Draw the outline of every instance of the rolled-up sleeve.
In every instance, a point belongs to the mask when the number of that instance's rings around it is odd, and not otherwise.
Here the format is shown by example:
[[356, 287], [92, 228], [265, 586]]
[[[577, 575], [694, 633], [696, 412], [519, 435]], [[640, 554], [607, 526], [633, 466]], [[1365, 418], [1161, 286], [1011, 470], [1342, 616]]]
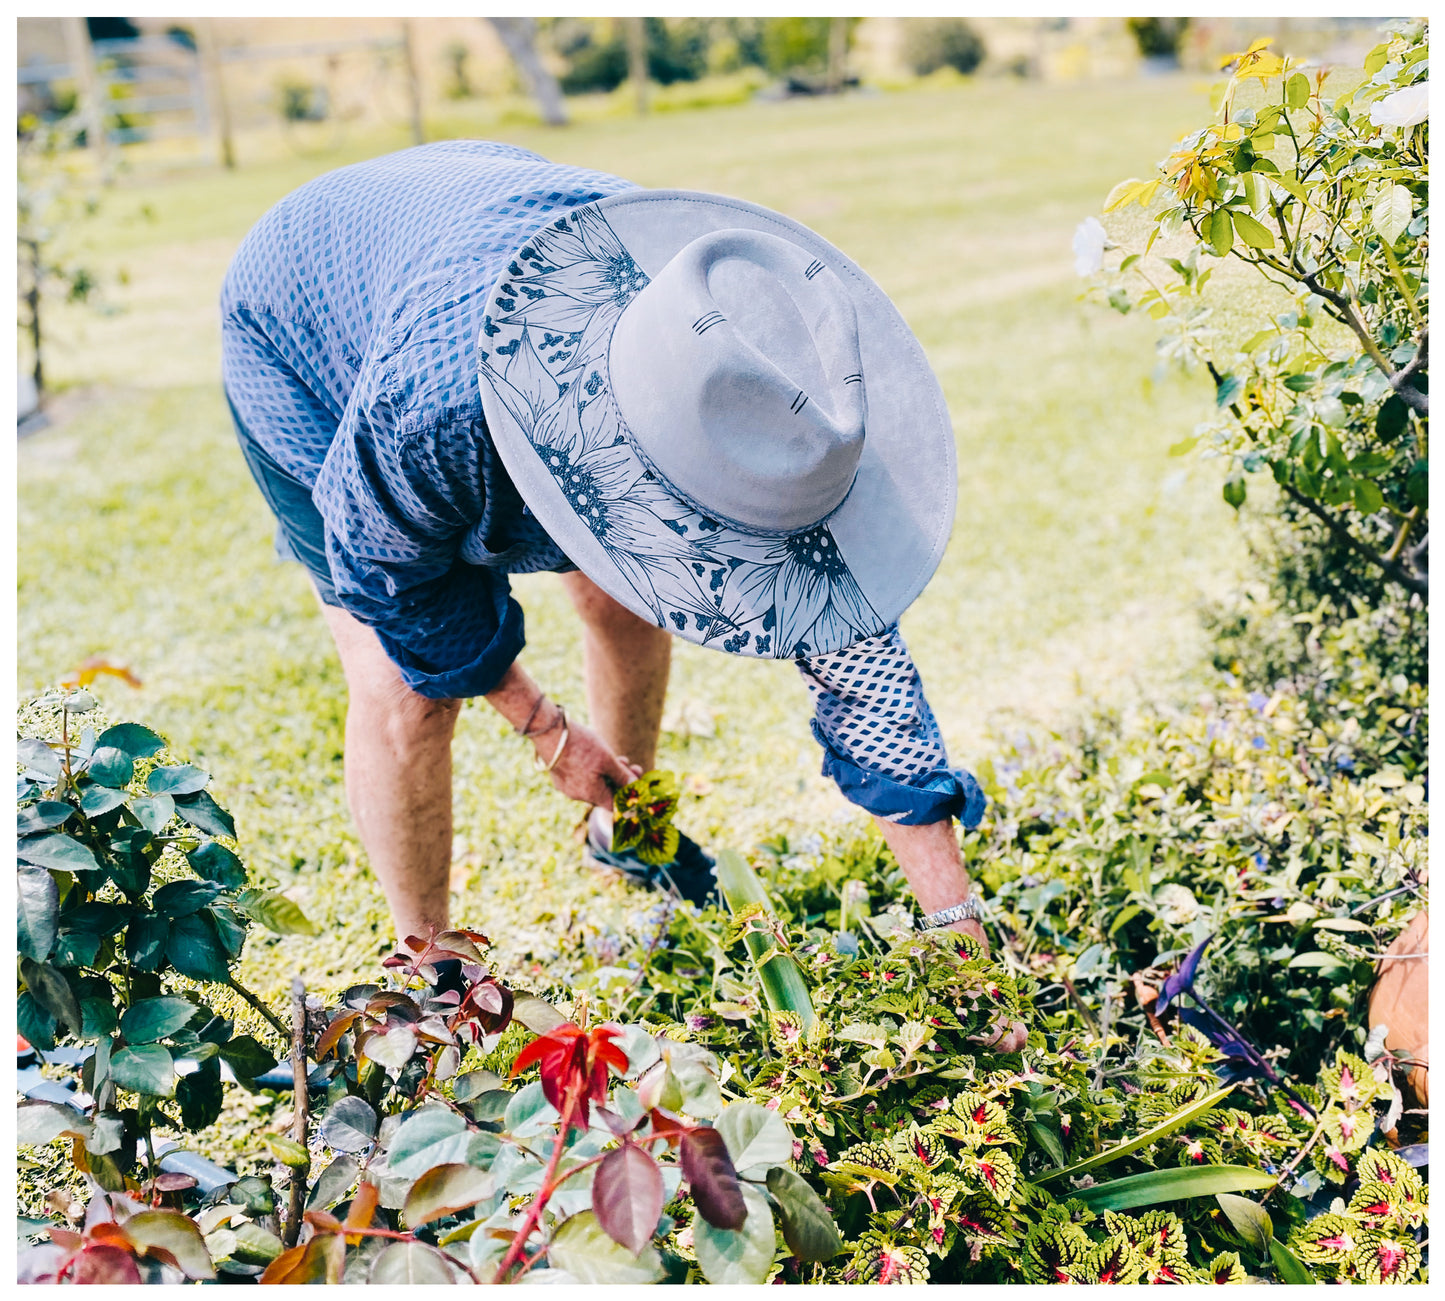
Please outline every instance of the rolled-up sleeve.
[[896, 625], [883, 634], [863, 641], [844, 651], [796, 660], [816, 710], [811, 729], [824, 751], [823, 774], [833, 779], [846, 799], [882, 819], [908, 825], [932, 823], [953, 817], [972, 827], [981, 819], [986, 799], [974, 776], [950, 766], [940, 731], [924, 694], [921, 679]]
[[325, 523], [327, 559], [341, 606], [376, 632], [387, 655], [396, 663], [408, 688], [433, 699], [473, 697], [492, 690], [524, 646], [524, 618], [503, 572], [463, 561], [458, 554], [465, 534], [482, 516], [486, 496], [479, 463], [481, 430], [459, 426], [478, 419], [472, 411], [430, 412], [416, 419], [388, 395], [382, 377], [364, 375], [354, 390], [316, 481], [313, 499]]

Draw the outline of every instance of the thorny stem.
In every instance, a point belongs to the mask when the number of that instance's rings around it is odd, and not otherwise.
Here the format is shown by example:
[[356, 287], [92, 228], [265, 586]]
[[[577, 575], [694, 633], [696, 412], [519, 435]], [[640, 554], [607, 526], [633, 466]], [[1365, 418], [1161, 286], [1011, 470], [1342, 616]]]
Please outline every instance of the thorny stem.
[[1426, 322], [1404, 278], [1403, 272], [1390, 245], [1382, 239], [1381, 246], [1392, 275], [1405, 301], [1408, 310], [1417, 327], [1423, 334], [1427, 327]]
[[542, 1214], [556, 1186], [555, 1175], [563, 1153], [566, 1136], [571, 1126], [576, 1108], [578, 1085], [574, 1084], [564, 1097], [556, 1140], [538, 1192], [528, 1212], [527, 1217], [497, 1269], [492, 1282], [499, 1284], [505, 1280], [507, 1273], [524, 1253], [526, 1241], [539, 1223]]
[[289, 1039], [290, 1031], [259, 999], [256, 995], [237, 982], [233, 978], [229, 978], [226, 983], [228, 987], [241, 996], [252, 1008], [258, 1012], [283, 1039]]
[[[308, 1098], [305, 1049], [306, 1009], [304, 984], [298, 974], [292, 978], [291, 989], [292, 1030], [291, 1037], [291, 1060], [293, 1076], [293, 1139], [307, 1149], [308, 1134]], [[289, 1204], [282, 1245], [288, 1248], [296, 1245], [301, 1226], [310, 1168], [309, 1148], [305, 1163], [291, 1168]]]

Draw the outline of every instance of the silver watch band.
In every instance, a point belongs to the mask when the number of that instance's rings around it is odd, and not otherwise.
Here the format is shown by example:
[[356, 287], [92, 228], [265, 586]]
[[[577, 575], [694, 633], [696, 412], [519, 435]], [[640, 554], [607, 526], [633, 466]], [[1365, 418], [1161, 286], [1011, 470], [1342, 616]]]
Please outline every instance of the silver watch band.
[[976, 894], [971, 892], [968, 897], [960, 903], [927, 915], [921, 918], [918, 924], [918, 930], [924, 931], [945, 926], [957, 921], [979, 919], [982, 913], [980, 897]]

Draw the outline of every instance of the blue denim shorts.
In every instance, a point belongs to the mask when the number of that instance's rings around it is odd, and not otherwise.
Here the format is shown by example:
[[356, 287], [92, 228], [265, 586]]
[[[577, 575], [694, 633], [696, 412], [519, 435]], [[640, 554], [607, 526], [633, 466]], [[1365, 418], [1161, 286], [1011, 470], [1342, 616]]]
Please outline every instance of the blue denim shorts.
[[286, 471], [264, 450], [246, 428], [228, 394], [227, 400], [242, 454], [259, 489], [276, 519], [275, 552], [280, 559], [301, 563], [308, 572], [323, 603], [337, 608], [342, 605], [335, 591], [326, 556], [324, 522], [313, 501], [311, 489]]

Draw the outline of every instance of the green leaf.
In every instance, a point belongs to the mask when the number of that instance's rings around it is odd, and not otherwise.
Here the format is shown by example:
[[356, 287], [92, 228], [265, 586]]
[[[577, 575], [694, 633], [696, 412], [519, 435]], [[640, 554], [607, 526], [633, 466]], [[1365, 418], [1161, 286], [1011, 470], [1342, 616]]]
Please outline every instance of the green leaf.
[[179, 996], [162, 996], [142, 1000], [129, 1008], [122, 1015], [120, 1026], [122, 1034], [130, 1044], [155, 1042], [168, 1036], [190, 1023], [199, 1010], [195, 1004]]
[[221, 890], [214, 882], [180, 879], [166, 884], [157, 889], [152, 899], [152, 907], [156, 913], [169, 917], [173, 920], [192, 915], [213, 902]]
[[120, 1087], [139, 1093], [160, 1097], [171, 1097], [175, 1087], [175, 1075], [172, 1058], [168, 1049], [158, 1044], [144, 1044], [120, 1048], [112, 1054], [110, 1062], [110, 1077]]
[[715, 1285], [742, 1284], [758, 1285], [765, 1282], [776, 1254], [776, 1233], [770, 1208], [764, 1196], [750, 1185], [744, 1184], [741, 1189], [748, 1215], [741, 1228], [736, 1230], [718, 1229], [698, 1216], [693, 1225], [694, 1246], [701, 1269], [708, 1282]]
[[1396, 394], [1392, 393], [1382, 404], [1376, 415], [1375, 430], [1378, 437], [1387, 442], [1393, 441], [1405, 431], [1409, 422], [1409, 410], [1403, 400]]
[[464, 1119], [443, 1105], [423, 1106], [406, 1118], [396, 1132], [389, 1150], [388, 1167], [391, 1174], [399, 1178], [416, 1179], [434, 1166], [467, 1162], [473, 1139], [485, 1136], [470, 1132]]
[[1284, 381], [1285, 387], [1293, 392], [1306, 392], [1313, 388], [1318, 381], [1318, 377], [1312, 372], [1302, 372], [1288, 375]]
[[158, 1255], [174, 1264], [190, 1279], [211, 1279], [216, 1275], [198, 1227], [188, 1216], [174, 1210], [144, 1210], [125, 1220], [124, 1234], [139, 1248], [148, 1254]]
[[1406, 496], [1413, 506], [1427, 509], [1429, 501], [1429, 488], [1427, 458], [1421, 458], [1411, 465], [1406, 477]]
[[1240, 239], [1247, 245], [1253, 248], [1264, 250], [1272, 249], [1275, 244], [1275, 236], [1271, 231], [1254, 218], [1235, 208], [1231, 213], [1236, 231]]
[[272, 1133], [264, 1133], [259, 1136], [263, 1143], [282, 1163], [290, 1168], [303, 1168], [307, 1166], [310, 1158], [308, 1149], [304, 1144], [284, 1134]]
[[93, 785], [86, 788], [82, 796], [81, 803], [82, 811], [89, 817], [96, 817], [108, 812], [126, 800], [126, 791], [103, 785]]
[[1115, 934], [1131, 920], [1143, 911], [1143, 905], [1135, 904], [1128, 906], [1121, 910], [1112, 923], [1108, 932], [1109, 938], [1113, 938]]
[[234, 907], [245, 916], [277, 934], [317, 935], [316, 927], [305, 915], [296, 903], [279, 892], [260, 889], [247, 889], [234, 900]]
[[1333, 955], [1322, 951], [1313, 951], [1295, 955], [1288, 963], [1290, 969], [1318, 969], [1327, 970], [1333, 968], [1347, 969], [1348, 963]]
[[1243, 476], [1236, 474], [1229, 477], [1223, 485], [1223, 497], [1227, 504], [1237, 510], [1241, 507], [1246, 499], [1247, 489]]
[[1162, 1138], [1191, 1122], [1200, 1115], [1217, 1106], [1232, 1092], [1233, 1086], [1226, 1086], [1195, 1101], [1131, 1139], [1116, 1145], [1063, 1169], [1049, 1171], [1032, 1178], [1032, 1182], [1042, 1184], [1066, 1176], [1073, 1177], [1114, 1161], [1148, 1147]]
[[125, 954], [130, 964], [142, 971], [158, 971], [162, 965], [169, 937], [170, 923], [166, 918], [147, 913], [137, 917], [127, 928], [125, 940]]
[[121, 750], [109, 746], [96, 748], [86, 769], [92, 780], [102, 786], [116, 788], [126, 788], [134, 777], [133, 760]]
[[1393, 246], [1410, 223], [1412, 216], [1412, 195], [1408, 189], [1399, 185], [1390, 185], [1382, 189], [1376, 200], [1371, 213], [1371, 225], [1387, 245]]
[[220, 807], [207, 792], [203, 791], [193, 796], [175, 797], [175, 811], [182, 819], [209, 835], [223, 835], [231, 839], [236, 839], [235, 823], [230, 814]]
[[176, 1087], [176, 1098], [180, 1106], [183, 1126], [193, 1132], [210, 1128], [220, 1116], [224, 1102], [224, 1091], [217, 1058], [203, 1063], [196, 1069], [179, 1078]]
[[65, 871], [94, 870], [100, 867], [91, 849], [68, 835], [56, 834], [18, 841], [17, 856], [21, 861], [44, 867]]
[[1260, 1256], [1266, 1255], [1274, 1232], [1273, 1224], [1268, 1214], [1259, 1203], [1233, 1193], [1218, 1193], [1216, 1200], [1234, 1228], [1250, 1247]]
[[188, 764], [155, 768], [147, 777], [147, 790], [153, 795], [167, 794], [173, 797], [195, 794], [203, 790], [210, 781], [210, 775], [202, 770]]
[[1194, 1197], [1251, 1189], [1273, 1187], [1278, 1177], [1250, 1167], [1223, 1165], [1206, 1165], [1193, 1167], [1152, 1170], [1071, 1193], [1093, 1211], [1130, 1209]]
[[1303, 73], [1295, 73], [1286, 81], [1284, 98], [1285, 104], [1291, 109], [1300, 109], [1305, 107], [1309, 98], [1309, 80]]
[[221, 885], [228, 890], [244, 889], [247, 879], [247, 871], [243, 863], [233, 852], [214, 841], [208, 841], [186, 855], [187, 861], [198, 876]]
[[1355, 479], [1353, 485], [1353, 498], [1355, 507], [1362, 514], [1370, 516], [1384, 507], [1384, 498], [1380, 488], [1373, 482], [1367, 479]]
[[767, 1187], [778, 1207], [784, 1239], [791, 1253], [804, 1261], [828, 1261], [844, 1249], [842, 1237], [826, 1207], [806, 1180], [788, 1168], [780, 1166], [768, 1171]]
[[1186, 454], [1198, 444], [1199, 440], [1198, 436], [1189, 436], [1169, 446], [1166, 453], [1171, 457], [1178, 457]]
[[[767, 935], [749, 932], [743, 939], [757, 969], [767, 1003], [774, 1011], [790, 1011], [798, 1016], [803, 1030], [808, 1030], [816, 1019], [806, 982], [796, 962], [784, 953], [762, 961], [772, 947]], [[716, 869], [717, 882], [731, 911], [735, 913], [752, 904], [760, 904], [772, 915], [776, 911], [764, 886], [746, 860], [734, 850], [723, 850], [718, 857]]]
[[1216, 385], [1216, 392], [1215, 399], [1217, 408], [1224, 408], [1235, 402], [1245, 389], [1245, 383], [1242, 377], [1235, 374], [1230, 373], [1221, 376]]
[[513, 1019], [536, 1034], [545, 1034], [566, 1022], [566, 1018], [551, 1004], [534, 996], [526, 995], [515, 998], [513, 1010]]
[[785, 1122], [773, 1111], [754, 1103], [738, 1102], [726, 1107], [716, 1121], [716, 1127], [723, 1139], [734, 1166], [742, 1178], [761, 1178], [769, 1168], [790, 1163], [792, 1156], [793, 1137]]
[[457, 1283], [455, 1272], [443, 1254], [434, 1247], [418, 1241], [390, 1243], [376, 1258], [367, 1277], [368, 1285], [436, 1285]]
[[135, 799], [130, 806], [132, 811], [144, 827], [153, 834], [160, 834], [175, 815], [175, 801], [169, 796], [163, 795], [150, 798]]
[[432, 1168], [418, 1178], [408, 1193], [402, 1212], [403, 1225], [410, 1229], [415, 1229], [436, 1219], [462, 1211], [491, 1196], [495, 1185], [490, 1173], [465, 1164], [452, 1163]]
[[17, 1110], [16, 1144], [20, 1146], [40, 1146], [62, 1136], [74, 1137], [83, 1140], [89, 1137], [92, 1129], [92, 1122], [75, 1108], [53, 1101], [32, 1101], [21, 1102]]
[[1283, 1283], [1295, 1285], [1311, 1285], [1318, 1282], [1300, 1259], [1283, 1244], [1273, 1238], [1269, 1244], [1269, 1253]]
[[1206, 239], [1215, 253], [1221, 257], [1226, 256], [1232, 248], [1234, 232], [1230, 217], [1230, 209], [1219, 207], [1208, 218], [1205, 225]]
[[17, 1033], [36, 1047], [48, 1049], [55, 1047], [56, 1019], [28, 991], [18, 996], [16, 1008]]
[[117, 1114], [104, 1112], [94, 1116], [92, 1132], [85, 1142], [87, 1152], [96, 1155], [104, 1155], [120, 1151], [124, 1143], [125, 1127], [124, 1118]]
[[612, 1240], [601, 1227], [591, 1210], [570, 1217], [554, 1232], [548, 1252], [549, 1262], [583, 1284], [638, 1285], [657, 1283], [663, 1276], [662, 1262], [656, 1250], [650, 1244], [637, 1256]]
[[226, 983], [229, 978], [229, 967], [214, 924], [203, 912], [175, 919], [171, 922], [165, 952], [171, 964], [182, 974], [196, 980]]
[[[67, 930], [60, 932], [51, 955], [55, 965], [64, 968], [88, 967], [94, 964], [101, 947], [103, 937], [89, 932], [75, 932]], [[82, 1021], [84, 1025], [84, 1006], [85, 1000], [81, 1000]]]
[[376, 1112], [364, 1098], [348, 1095], [337, 1099], [326, 1112], [321, 1123], [322, 1135], [330, 1147], [339, 1152], [353, 1153], [365, 1151], [376, 1137], [379, 1122]]
[[34, 999], [60, 1023], [77, 1033], [81, 1030], [82, 1020], [79, 1004], [64, 975], [53, 966], [21, 956], [20, 963], [20, 975]]
[[307, 1209], [329, 1209], [343, 1199], [358, 1179], [360, 1168], [355, 1160], [345, 1154], [336, 1156], [314, 1182], [307, 1199]]
[[1028, 1132], [1038, 1146], [1044, 1150], [1055, 1165], [1061, 1167], [1067, 1163], [1067, 1155], [1058, 1134], [1046, 1123], [1039, 1121], [1027, 1121], [1026, 1126]]
[[17, 810], [17, 834], [21, 836], [33, 835], [63, 824], [76, 812], [71, 804], [63, 801], [42, 800], [36, 804]]
[[232, 1250], [231, 1258], [243, 1264], [256, 1265], [266, 1265], [279, 1256], [283, 1248], [283, 1244], [278, 1236], [250, 1220], [232, 1224], [231, 1229], [236, 1236], [237, 1246]]
[[239, 1036], [219, 1046], [219, 1055], [231, 1068], [237, 1078], [243, 1081], [250, 1081], [274, 1068], [278, 1060], [251, 1036]]
[[62, 770], [60, 758], [48, 743], [38, 738], [24, 738], [19, 741], [17, 747], [17, 755], [19, 762], [29, 770], [51, 780], [58, 778]]
[[111, 747], [120, 751], [132, 759], [148, 758], [164, 748], [165, 740], [150, 729], [135, 723], [121, 723], [106, 729], [96, 740], [97, 747]]
[[108, 998], [82, 998], [80, 1002], [82, 1017], [82, 1037], [86, 1039], [94, 1039], [112, 1034], [118, 1029], [118, 1022], [114, 1005]]
[[16, 900], [17, 922], [17, 946], [21, 955], [41, 963], [49, 957], [56, 942], [58, 931], [59, 894], [55, 880], [47, 870], [23, 866], [17, 873]]

